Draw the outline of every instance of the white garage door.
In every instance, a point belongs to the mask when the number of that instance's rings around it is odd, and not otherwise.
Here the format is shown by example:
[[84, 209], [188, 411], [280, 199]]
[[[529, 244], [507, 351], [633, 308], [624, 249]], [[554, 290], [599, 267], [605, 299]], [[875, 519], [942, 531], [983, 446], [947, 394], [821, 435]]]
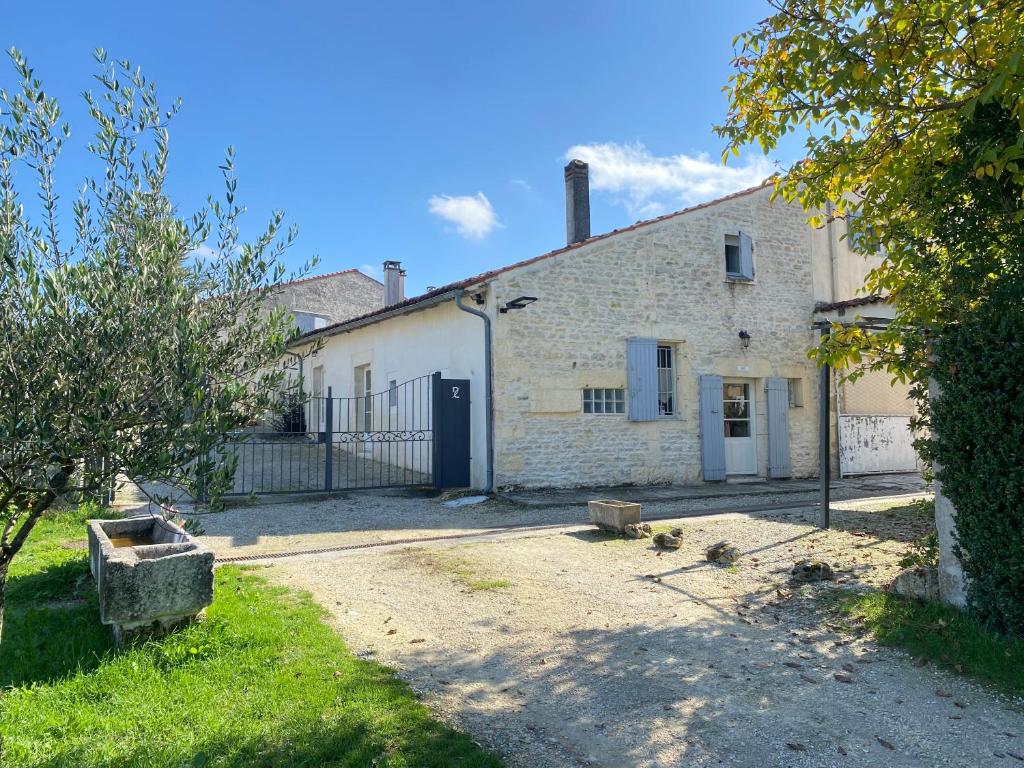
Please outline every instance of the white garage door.
[[910, 428], [910, 418], [906, 416], [872, 415], [840, 415], [839, 420], [839, 452], [841, 476], [864, 474], [916, 471], [918, 467], [917, 457], [912, 444], [913, 437]]

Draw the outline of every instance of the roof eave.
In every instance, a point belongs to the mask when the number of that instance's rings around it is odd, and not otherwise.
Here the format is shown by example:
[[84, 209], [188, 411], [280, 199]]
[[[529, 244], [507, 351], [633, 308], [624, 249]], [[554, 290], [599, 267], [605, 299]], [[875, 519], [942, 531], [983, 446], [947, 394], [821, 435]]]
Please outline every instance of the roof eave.
[[366, 317], [358, 318], [304, 334], [290, 343], [289, 348], [297, 347], [345, 333], [395, 317], [430, 308], [455, 298], [458, 288], [449, 290], [414, 303], [397, 306], [393, 309], [382, 311]]

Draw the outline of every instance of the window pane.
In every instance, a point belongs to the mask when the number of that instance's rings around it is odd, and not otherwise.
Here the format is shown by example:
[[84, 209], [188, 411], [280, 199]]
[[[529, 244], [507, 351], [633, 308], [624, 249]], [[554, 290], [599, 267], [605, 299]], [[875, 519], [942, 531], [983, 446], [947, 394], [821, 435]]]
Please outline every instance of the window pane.
[[748, 419], [741, 421], [725, 421], [725, 437], [750, 437], [750, 423]]
[[673, 350], [671, 346], [664, 345], [657, 348], [658, 382], [658, 399], [659, 415], [667, 416], [674, 415], [674, 398], [675, 378], [673, 366]]
[[733, 275], [739, 275], [741, 270], [740, 259], [740, 253], [738, 245], [725, 244], [726, 273]]
[[582, 390], [583, 412], [589, 414], [608, 414], [625, 413], [625, 389], [609, 388], [587, 388]]

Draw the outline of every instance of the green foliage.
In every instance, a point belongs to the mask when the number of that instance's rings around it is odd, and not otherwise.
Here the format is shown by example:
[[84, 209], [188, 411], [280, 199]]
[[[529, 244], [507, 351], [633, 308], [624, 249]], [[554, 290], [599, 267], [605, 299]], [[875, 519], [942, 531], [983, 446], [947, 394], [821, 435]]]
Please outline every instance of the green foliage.
[[205, 529], [199, 519], [194, 517], [185, 519], [180, 523], [183, 529], [188, 533], [194, 536], [201, 536], [205, 534]]
[[901, 568], [920, 567], [937, 567], [939, 562], [939, 542], [937, 533], [933, 531], [913, 542], [907, 553], [900, 559], [899, 564]]
[[282, 394], [271, 422], [274, 429], [279, 433], [297, 435], [307, 432], [306, 415], [306, 406], [311, 400], [300, 391], [291, 390]]
[[1024, 642], [1006, 637], [984, 627], [968, 615], [950, 606], [907, 600], [885, 592], [858, 592], [839, 590], [824, 600], [833, 600], [838, 611], [852, 620], [856, 628], [869, 631], [882, 644], [900, 647], [919, 658], [936, 663], [950, 670], [968, 675], [987, 682], [1008, 693], [1016, 695], [1024, 694]]
[[969, 580], [968, 602], [984, 622], [1000, 630], [1024, 635], [1024, 477], [1024, 382], [1021, 377], [1024, 366], [1024, 293], [1016, 289], [1011, 295], [993, 294], [957, 325], [949, 327], [937, 343], [934, 375], [942, 390], [932, 405], [935, 457], [941, 465], [942, 490], [953, 502], [957, 510], [958, 554]]
[[[0, 451], [0, 597], [4, 573], [42, 512], [59, 497], [85, 498], [108, 487], [114, 476], [142, 477], [185, 487], [215, 505], [234, 477], [233, 452], [220, 450], [233, 431], [268, 411], [282, 386], [281, 353], [296, 330], [283, 308], [266, 311], [266, 298], [286, 276], [279, 258], [295, 237], [294, 229], [285, 232], [279, 211], [252, 243], [242, 242], [232, 150], [223, 165], [224, 196], [191, 215], [181, 215], [164, 190], [169, 158], [168, 124], [180, 106], [161, 107], [155, 88], [130, 61], [111, 61], [97, 50], [96, 92], [83, 95], [93, 129], [85, 148], [97, 162], [98, 174], [83, 181], [79, 198], [65, 211], [56, 179], [59, 157], [72, 135], [59, 106], [18, 51], [10, 50], [17, 86], [0, 92]], [[71, 234], [60, 230], [69, 220], [74, 225]]]
[[[770, 0], [777, 12], [743, 35], [730, 84], [731, 111], [720, 131], [734, 151], [753, 140], [770, 150], [789, 132], [805, 132], [807, 155], [777, 179], [777, 190], [786, 200], [798, 200], [814, 214], [836, 202], [836, 215], [850, 220], [853, 247], [863, 253], [884, 249], [885, 259], [867, 278], [865, 291], [889, 297], [896, 319], [883, 331], [833, 325], [831, 336], [811, 354], [822, 364], [887, 370], [909, 384], [920, 409], [914, 427], [929, 428], [917, 445], [924, 459], [938, 458], [943, 490], [957, 508], [961, 558], [971, 581], [970, 608], [985, 622], [1004, 631], [1024, 632], [1024, 540], [1021, 436], [1024, 432], [1024, 410], [1019, 388], [1021, 321], [1024, 292], [1024, 18], [1018, 2], [962, 0], [922, 3], [911, 0]], [[945, 388], [943, 397], [929, 408], [928, 386], [931, 376]]]
[[[2, 763], [37, 768], [63, 766], [253, 766], [356, 766], [497, 768], [501, 761], [477, 747], [469, 738], [433, 720], [409, 688], [384, 667], [354, 657], [324, 621], [324, 612], [306, 596], [268, 585], [253, 572], [228, 566], [217, 569], [214, 601], [205, 620], [160, 640], [146, 641], [117, 654], [109, 627], [100, 625], [93, 584], [79, 592], [75, 576], [67, 572], [57, 605], [38, 606], [29, 583], [50, 573], [49, 552], [66, 551], [78, 570], [87, 570], [85, 551], [66, 542], [65, 535], [81, 542], [83, 515], [71, 511], [46, 516], [34, 532], [12, 578], [10, 620], [0, 650], [0, 732], [4, 735]], [[164, 715], [153, 716], [156, 704]]]
[[[924, 405], [928, 375], [928, 340], [972, 305], [990, 282], [1018, 269], [1022, 251], [999, 252], [998, 233], [1024, 220], [1020, 192], [1024, 187], [1024, 50], [1024, 19], [1016, 2], [1001, 0], [980, 4], [973, 0], [927, 3], [910, 0], [769, 0], [777, 11], [739, 38], [734, 73], [729, 82], [730, 111], [719, 131], [734, 152], [752, 141], [772, 150], [783, 136], [797, 131], [806, 135], [806, 156], [776, 178], [777, 191], [787, 200], [799, 200], [819, 223], [826, 206], [835, 204], [834, 216], [849, 219], [852, 248], [866, 255], [884, 247], [886, 259], [867, 279], [865, 292], [890, 296], [897, 319], [884, 333], [834, 327], [832, 339], [814, 354], [818, 362], [842, 366], [884, 368], [913, 385], [916, 398]], [[963, 242], [967, 233], [971, 253], [954, 253], [945, 236]], [[944, 204], [935, 204], [930, 194], [939, 192]]]

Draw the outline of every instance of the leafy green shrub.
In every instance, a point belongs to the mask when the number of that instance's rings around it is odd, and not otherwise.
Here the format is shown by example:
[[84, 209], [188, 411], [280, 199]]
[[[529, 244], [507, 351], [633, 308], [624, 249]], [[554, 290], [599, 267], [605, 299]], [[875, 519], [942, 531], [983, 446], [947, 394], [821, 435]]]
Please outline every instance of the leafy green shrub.
[[1019, 279], [999, 282], [960, 323], [947, 328], [936, 342], [934, 376], [943, 391], [931, 404], [934, 456], [942, 466], [938, 474], [943, 492], [956, 507], [957, 554], [969, 579], [968, 604], [973, 613], [987, 625], [1005, 633], [1024, 634], [1024, 379], [1020, 378], [1024, 367], [1024, 292]]
[[287, 434], [301, 434], [307, 431], [305, 408], [306, 399], [299, 392], [290, 391], [282, 395], [279, 405], [279, 409], [272, 419], [272, 426], [276, 432]]

